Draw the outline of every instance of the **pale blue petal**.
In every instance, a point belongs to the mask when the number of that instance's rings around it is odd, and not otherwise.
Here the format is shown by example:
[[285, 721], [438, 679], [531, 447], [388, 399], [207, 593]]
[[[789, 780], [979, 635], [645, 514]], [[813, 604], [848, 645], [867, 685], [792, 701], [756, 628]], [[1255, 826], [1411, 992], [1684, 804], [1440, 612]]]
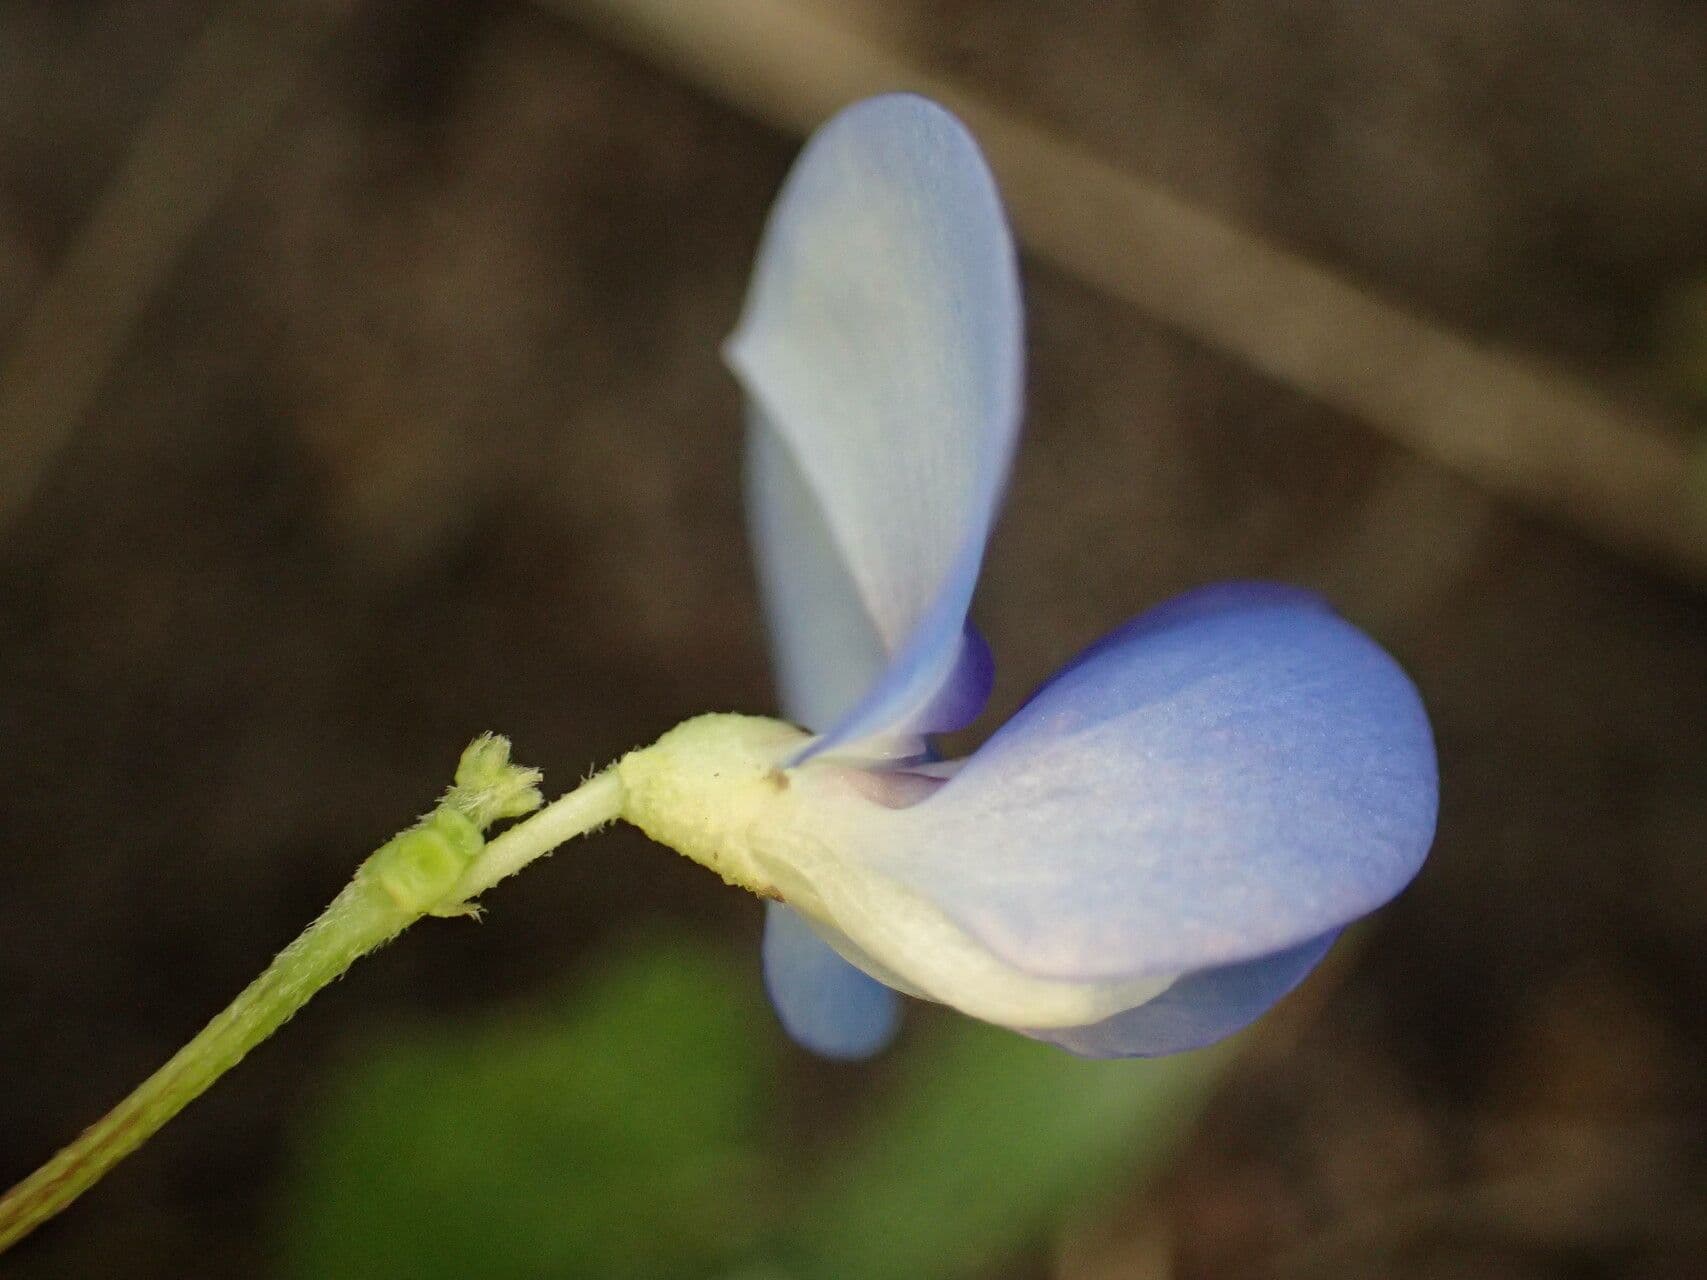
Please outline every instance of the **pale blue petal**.
[[[884, 677], [891, 660], [824, 525], [821, 508], [808, 490], [790, 450], [757, 409], [750, 411], [747, 490], [756, 566], [783, 713], [797, 724], [821, 733], [843, 717]], [[949, 679], [940, 686], [926, 712], [931, 724], [960, 726], [971, 721], [987, 700], [994, 673], [988, 645], [970, 624], [965, 624], [960, 651]]]
[[899, 997], [885, 986], [847, 963], [811, 931], [795, 912], [778, 903], [768, 903], [763, 946], [765, 985], [782, 1024], [798, 1043], [829, 1058], [854, 1059], [870, 1056], [888, 1045], [899, 1023]]
[[[889, 657], [826, 530], [817, 501], [807, 490], [791, 452], [756, 409], [750, 409], [747, 488], [755, 557], [783, 714], [798, 724], [820, 732], [842, 717], [882, 675]], [[773, 902], [767, 906], [763, 959], [767, 990], [784, 1026], [799, 1043], [832, 1058], [857, 1058], [876, 1052], [891, 1038], [899, 1019], [899, 998], [830, 949], [790, 908]]]
[[1129, 1011], [1085, 1027], [1025, 1032], [1032, 1037], [1053, 1043], [1080, 1056], [1097, 1058], [1152, 1057], [1198, 1049], [1220, 1040], [1250, 1024], [1297, 986], [1325, 955], [1338, 935], [1337, 931], [1278, 954], [1184, 976], [1160, 996]]
[[789, 720], [820, 733], [842, 718], [881, 677], [889, 662], [884, 645], [824, 524], [821, 509], [802, 478], [790, 450], [755, 408], [750, 411], [747, 468], [748, 511], [756, 566], [782, 711]]
[[[814, 713], [846, 702], [857, 670], [863, 697], [840, 711], [814, 749], [961, 727], [978, 710], [981, 651], [964, 640], [967, 609], [1012, 453], [1021, 406], [1022, 326], [1015, 254], [991, 177], [971, 137], [950, 114], [923, 99], [897, 94], [860, 103], [835, 117], [810, 141], [784, 187], [766, 230], [747, 307], [726, 353], [755, 407], [750, 512], [787, 696], [795, 707]], [[785, 450], [795, 483], [772, 487]], [[870, 674], [871, 633], [882, 648], [882, 669]], [[801, 529], [811, 550], [792, 547]], [[816, 522], [800, 513], [815, 504]]]
[[930, 798], [903, 811], [871, 809], [843, 836], [845, 855], [931, 904], [1004, 963], [1037, 977], [1082, 981], [1197, 972], [1298, 947], [1382, 905], [1416, 874], [1432, 840], [1437, 804], [1436, 764], [1428, 721], [1411, 681], [1376, 644], [1306, 593], [1256, 584], [1215, 588], [1170, 603], [1114, 633], [1052, 679]]

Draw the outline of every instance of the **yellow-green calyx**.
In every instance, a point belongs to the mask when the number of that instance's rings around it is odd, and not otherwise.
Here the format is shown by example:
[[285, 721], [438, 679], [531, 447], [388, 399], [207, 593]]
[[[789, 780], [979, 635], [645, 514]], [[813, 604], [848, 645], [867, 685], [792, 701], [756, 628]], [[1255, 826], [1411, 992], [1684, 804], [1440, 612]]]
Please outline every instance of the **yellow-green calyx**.
[[776, 838], [789, 806], [790, 775], [784, 766], [808, 740], [808, 735], [792, 725], [768, 718], [731, 714], [711, 714], [693, 718], [672, 729], [651, 746], [631, 752], [613, 767], [623, 790], [622, 816], [655, 840], [715, 872], [727, 882], [763, 897], [778, 897], [778, 889], [754, 855], [754, 843]]

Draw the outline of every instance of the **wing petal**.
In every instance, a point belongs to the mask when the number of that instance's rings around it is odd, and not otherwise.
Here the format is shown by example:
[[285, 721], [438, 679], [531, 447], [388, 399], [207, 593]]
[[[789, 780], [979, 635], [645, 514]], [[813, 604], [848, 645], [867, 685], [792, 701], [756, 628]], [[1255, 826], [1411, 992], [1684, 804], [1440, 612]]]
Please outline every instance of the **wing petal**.
[[1079, 1056], [1095, 1058], [1155, 1057], [1204, 1047], [1243, 1029], [1297, 986], [1324, 956], [1338, 935], [1337, 931], [1274, 955], [1184, 976], [1155, 999], [1100, 1022], [1077, 1028], [1026, 1031], [1032, 1037], [1053, 1043]]
[[1313, 596], [1261, 583], [1194, 592], [1137, 619], [1089, 650], [1050, 681], [930, 798], [909, 809], [874, 815], [857, 855], [869, 870], [927, 901], [1005, 962], [1036, 976], [1085, 980], [1192, 972], [1246, 961], [1302, 945], [1384, 904], [1416, 874], [1432, 841], [1437, 809], [1436, 759], [1428, 719], [1410, 679], [1382, 649]]
[[763, 952], [766, 989], [782, 1023], [794, 1040], [823, 1056], [839, 1059], [860, 1059], [878, 1052], [890, 1042], [899, 1024], [899, 997], [887, 987], [846, 962], [815, 935], [795, 913], [779, 903], [767, 904]]

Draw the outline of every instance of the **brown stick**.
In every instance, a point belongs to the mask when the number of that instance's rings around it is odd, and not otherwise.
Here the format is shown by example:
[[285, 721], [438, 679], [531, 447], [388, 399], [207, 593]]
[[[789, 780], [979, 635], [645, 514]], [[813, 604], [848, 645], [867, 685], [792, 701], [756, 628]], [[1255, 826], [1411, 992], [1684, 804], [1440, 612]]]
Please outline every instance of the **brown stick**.
[[803, 134], [841, 106], [874, 93], [907, 88], [941, 100], [965, 119], [986, 147], [1022, 239], [1037, 256], [1381, 431], [1396, 442], [1532, 509], [1572, 523], [1597, 539], [1699, 583], [1707, 583], [1707, 503], [1691, 492], [1688, 448], [1681, 432], [1614, 404], [1591, 388], [1445, 330], [1252, 233], [1238, 229], [788, 0], [537, 0], [546, 9], [577, 18], [769, 124]]

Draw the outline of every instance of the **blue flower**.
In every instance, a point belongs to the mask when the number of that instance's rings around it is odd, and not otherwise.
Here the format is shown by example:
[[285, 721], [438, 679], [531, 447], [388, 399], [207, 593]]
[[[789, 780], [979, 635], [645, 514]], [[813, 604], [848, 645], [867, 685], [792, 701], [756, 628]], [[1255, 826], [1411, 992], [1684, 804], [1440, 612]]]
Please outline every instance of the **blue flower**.
[[1266, 583], [1213, 585], [1151, 609], [1075, 657], [965, 761], [936, 762], [927, 736], [968, 725], [991, 687], [990, 654], [966, 618], [1015, 445], [1022, 402], [1022, 313], [1015, 254], [994, 183], [971, 136], [944, 109], [904, 94], [865, 101], [840, 114], [809, 141], [767, 225], [747, 306], [726, 353], [749, 399], [748, 484], [750, 522], [785, 714], [816, 735], [789, 749], [785, 771], [800, 821], [767, 867], [766, 982], [783, 1023], [801, 1043], [831, 1056], [861, 1056], [883, 1045], [897, 1024], [897, 991], [932, 999], [1088, 1056], [1156, 1055], [1201, 1046], [1245, 1026], [1301, 980], [1347, 924], [1392, 898], [1416, 873], [1431, 843], [1438, 799], [1431, 728], [1413, 685], [1389, 656], [1311, 593]]

